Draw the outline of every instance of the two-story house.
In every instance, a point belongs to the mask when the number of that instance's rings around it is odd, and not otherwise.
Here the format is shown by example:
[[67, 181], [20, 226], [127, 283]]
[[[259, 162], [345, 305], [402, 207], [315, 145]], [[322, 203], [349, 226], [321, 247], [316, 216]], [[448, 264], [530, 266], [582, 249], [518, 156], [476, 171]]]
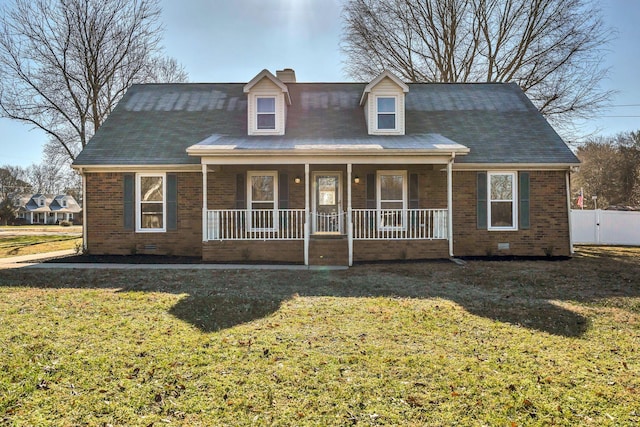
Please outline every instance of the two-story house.
[[459, 256], [511, 255], [517, 256], [570, 255], [569, 198], [569, 170], [580, 162], [516, 84], [407, 84], [387, 71], [365, 83], [297, 83], [294, 71], [288, 68], [274, 74], [265, 69], [247, 83], [213, 84], [149, 84], [132, 86], [72, 166], [82, 174], [85, 199], [85, 245], [92, 254], [146, 253], [201, 256], [205, 261], [350, 265], [362, 261], [444, 258]]

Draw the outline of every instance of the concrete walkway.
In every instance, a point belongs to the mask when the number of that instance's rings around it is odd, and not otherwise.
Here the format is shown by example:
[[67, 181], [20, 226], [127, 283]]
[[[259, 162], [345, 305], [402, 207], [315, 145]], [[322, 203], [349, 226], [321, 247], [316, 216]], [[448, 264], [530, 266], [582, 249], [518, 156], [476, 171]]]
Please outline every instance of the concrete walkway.
[[59, 251], [35, 254], [1, 258], [0, 259], [0, 269], [13, 268], [21, 268], [23, 267], [37, 265], [45, 260], [75, 255], [77, 251], [69, 249], [71, 250], [63, 250]]
[[157, 270], [164, 269], [203, 270], [347, 270], [348, 266], [315, 266], [293, 265], [260, 265], [238, 264], [120, 264], [98, 263], [41, 263], [45, 260], [75, 255], [75, 250], [66, 250], [54, 252], [4, 258], [0, 258], [0, 269], [14, 269], [18, 268], [41, 269], [125, 269], [132, 270], [153, 269]]

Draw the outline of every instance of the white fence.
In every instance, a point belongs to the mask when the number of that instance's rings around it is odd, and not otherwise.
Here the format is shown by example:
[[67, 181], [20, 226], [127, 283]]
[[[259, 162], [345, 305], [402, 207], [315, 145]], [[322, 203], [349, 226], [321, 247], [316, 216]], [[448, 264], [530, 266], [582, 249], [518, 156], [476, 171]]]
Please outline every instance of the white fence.
[[597, 244], [620, 245], [640, 245], [640, 212], [615, 211], [603, 210], [571, 210], [571, 216], [572, 238], [574, 244]]

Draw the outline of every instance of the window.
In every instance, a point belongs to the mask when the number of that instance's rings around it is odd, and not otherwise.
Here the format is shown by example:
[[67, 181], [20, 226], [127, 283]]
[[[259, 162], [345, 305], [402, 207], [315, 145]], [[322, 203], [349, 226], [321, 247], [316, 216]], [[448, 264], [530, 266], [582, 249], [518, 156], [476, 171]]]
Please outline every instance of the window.
[[377, 209], [378, 219], [378, 223], [381, 229], [404, 229], [406, 224], [407, 192], [407, 176], [406, 171], [378, 171], [377, 180], [378, 204]]
[[62, 199], [62, 207], [67, 207], [67, 201], [66, 199]]
[[256, 97], [257, 117], [257, 130], [276, 130], [276, 101], [275, 97]]
[[517, 185], [515, 172], [490, 173], [488, 175], [488, 208], [489, 230], [516, 230], [517, 226], [516, 221], [517, 209], [515, 201], [517, 200], [516, 193]]
[[39, 201], [39, 206], [42, 207], [45, 205], [45, 200], [42, 198], [40, 198]]
[[377, 130], [395, 130], [397, 126], [396, 125], [396, 97], [377, 97]]
[[137, 177], [136, 189], [137, 213], [136, 219], [137, 223], [137, 231], [148, 231], [152, 232], [165, 231], [166, 203], [166, 182], [164, 174], [138, 174]]
[[272, 171], [266, 172], [248, 172], [248, 205], [249, 209], [248, 226], [251, 231], [266, 230], [273, 230], [275, 227], [274, 218], [276, 217], [277, 205], [277, 172]]

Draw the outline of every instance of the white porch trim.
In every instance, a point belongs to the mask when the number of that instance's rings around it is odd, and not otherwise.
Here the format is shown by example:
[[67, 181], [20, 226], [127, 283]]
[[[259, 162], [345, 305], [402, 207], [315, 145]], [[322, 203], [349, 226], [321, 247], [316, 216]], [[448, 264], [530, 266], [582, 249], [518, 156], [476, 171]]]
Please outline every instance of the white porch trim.
[[352, 164], [348, 162], [347, 167], [347, 218], [346, 225], [347, 229], [348, 247], [348, 265], [351, 266], [353, 265], [353, 226], [352, 203]]
[[451, 158], [447, 166], [447, 210], [448, 214], [447, 223], [448, 243], [449, 249], [449, 256], [452, 257], [454, 256], [453, 240], [453, 221], [452, 198], [452, 167], [455, 157], [455, 153], [452, 153]]
[[310, 173], [310, 164], [305, 162], [305, 176], [304, 180], [305, 190], [305, 211], [304, 234], [304, 261], [305, 265], [309, 266], [309, 254], [311, 217], [310, 216], [310, 179], [309, 181]]
[[208, 164], [202, 164], [202, 171], [203, 183], [202, 185], [203, 189], [202, 191], [203, 195], [202, 218], [202, 241], [207, 243], [208, 239], [208, 226], [207, 228], [208, 220], [207, 208], [208, 206], [208, 200], [207, 196], [208, 190], [208, 174], [207, 176], [208, 168]]

